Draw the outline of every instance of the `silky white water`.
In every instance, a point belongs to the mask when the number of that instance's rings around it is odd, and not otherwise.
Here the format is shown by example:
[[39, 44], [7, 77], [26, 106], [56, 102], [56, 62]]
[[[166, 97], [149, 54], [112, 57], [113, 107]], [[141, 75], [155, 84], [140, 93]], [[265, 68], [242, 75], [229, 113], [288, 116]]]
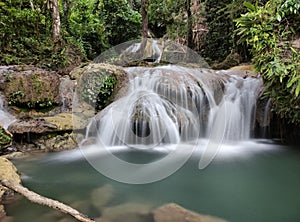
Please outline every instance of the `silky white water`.
[[[252, 77], [243, 78], [239, 76], [231, 76], [224, 72], [214, 72], [210, 70], [204, 69], [189, 68], [177, 66], [163, 66], [154, 68], [136, 67], [125, 69], [130, 77], [129, 89], [127, 95], [111, 104], [103, 113], [100, 118], [93, 118], [87, 133], [88, 137], [92, 136], [96, 137], [99, 144], [106, 146], [124, 146], [142, 148], [151, 148], [165, 144], [178, 144], [184, 142], [192, 141], [201, 138], [211, 139], [213, 134], [220, 132], [212, 137], [220, 143], [225, 142], [240, 141], [249, 139], [254, 128], [256, 106], [256, 102], [262, 85], [261, 79]], [[224, 129], [218, 131], [216, 127]]]
[[8, 126], [15, 121], [15, 118], [5, 110], [3, 98], [3, 97], [0, 93], [0, 125], [5, 129], [7, 129]]

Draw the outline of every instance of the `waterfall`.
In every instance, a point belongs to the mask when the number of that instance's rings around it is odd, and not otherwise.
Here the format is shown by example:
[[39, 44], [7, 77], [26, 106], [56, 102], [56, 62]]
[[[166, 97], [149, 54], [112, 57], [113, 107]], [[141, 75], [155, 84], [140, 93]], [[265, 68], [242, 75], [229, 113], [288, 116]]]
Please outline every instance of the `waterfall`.
[[15, 119], [12, 115], [5, 111], [4, 103], [4, 99], [2, 95], [0, 93], [0, 125], [5, 129], [7, 129], [10, 124], [15, 121]]
[[260, 79], [249, 77], [245, 79], [241, 77], [237, 76], [231, 76], [225, 84], [225, 89], [224, 100], [228, 108], [228, 112], [226, 112], [226, 123], [225, 140], [246, 140], [250, 138], [251, 132], [254, 128], [254, 124], [256, 109], [256, 102], [259, 95], [260, 89], [262, 87], [262, 83]]
[[255, 115], [256, 102], [259, 90], [262, 84], [260, 79], [252, 77], [243, 78], [243, 77], [230, 75], [225, 71], [215, 71], [207, 69], [193, 68], [189, 68], [172, 65], [166, 66], [154, 67], [136, 67], [126, 68], [125, 71], [129, 74], [130, 80], [128, 93], [122, 98], [116, 101], [99, 114], [100, 118], [93, 118], [88, 128], [88, 135], [96, 135], [98, 142], [106, 146], [124, 146], [140, 148], [150, 148], [166, 144], [177, 144], [181, 142], [188, 142], [196, 140], [200, 138], [209, 138], [212, 132], [216, 130], [213, 126], [217, 126], [216, 121], [224, 121], [224, 129], [223, 142], [246, 140], [250, 138]]

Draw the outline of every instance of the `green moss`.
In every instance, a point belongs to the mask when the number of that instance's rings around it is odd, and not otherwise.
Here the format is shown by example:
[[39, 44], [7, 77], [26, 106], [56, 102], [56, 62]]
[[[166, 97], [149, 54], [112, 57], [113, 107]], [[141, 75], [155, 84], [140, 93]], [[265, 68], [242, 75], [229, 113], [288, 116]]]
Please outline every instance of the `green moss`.
[[4, 148], [10, 145], [12, 141], [12, 139], [11, 135], [9, 135], [1, 126], [0, 128], [0, 149], [3, 148]]

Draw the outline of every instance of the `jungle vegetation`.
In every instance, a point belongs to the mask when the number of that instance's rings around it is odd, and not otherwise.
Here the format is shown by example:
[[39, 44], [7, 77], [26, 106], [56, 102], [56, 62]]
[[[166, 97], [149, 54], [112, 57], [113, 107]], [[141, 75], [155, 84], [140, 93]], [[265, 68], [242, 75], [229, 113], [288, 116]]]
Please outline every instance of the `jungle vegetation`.
[[274, 112], [291, 122], [300, 123], [300, 58], [299, 54], [300, 24], [300, 0], [225, 0], [221, 1], [217, 0], [45, 0], [1, 0], [0, 5], [0, 65], [23, 64], [30, 64], [56, 71], [66, 73], [79, 64], [93, 59], [102, 52], [111, 47], [129, 40], [145, 37], [163, 38], [170, 39], [188, 46], [201, 54], [212, 66], [225, 60], [232, 61], [229, 66], [251, 61], [265, 82], [266, 90], [266, 96], [272, 98]]

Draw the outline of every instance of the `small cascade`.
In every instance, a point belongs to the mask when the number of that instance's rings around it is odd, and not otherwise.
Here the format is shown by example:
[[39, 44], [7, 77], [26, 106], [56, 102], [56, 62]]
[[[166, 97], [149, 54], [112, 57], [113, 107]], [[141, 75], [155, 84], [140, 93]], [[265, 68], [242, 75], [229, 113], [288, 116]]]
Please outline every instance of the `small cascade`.
[[228, 108], [228, 112], [226, 112], [226, 123], [225, 140], [229, 140], [233, 141], [240, 140], [246, 140], [250, 138], [251, 132], [254, 128], [254, 124], [256, 107], [256, 102], [259, 95], [260, 89], [262, 87], [262, 83], [260, 79], [249, 77], [244, 79], [244, 78], [237, 76], [231, 76], [225, 84], [225, 88], [224, 101]]
[[[161, 61], [162, 51], [161, 45], [158, 44], [158, 40], [152, 39], [148, 39], [144, 42], [138, 42], [133, 44], [124, 51], [123, 54], [125, 56], [131, 56], [133, 60], [138, 60], [142, 59], [139, 57], [141, 56], [143, 60], [147, 60], [151, 62], [159, 63]], [[144, 49], [142, 49], [143, 45], [144, 43]], [[138, 53], [142, 53], [141, 55]]]
[[101, 118], [94, 118], [88, 129], [88, 135], [96, 135], [100, 144], [107, 146], [124, 146], [140, 148], [149, 148], [167, 144], [177, 144], [181, 142], [187, 142], [196, 140], [200, 138], [209, 138], [213, 130], [217, 130], [212, 127], [217, 119], [218, 115], [222, 112], [222, 118], [225, 118], [224, 141], [229, 141], [245, 140], [249, 139], [253, 125], [257, 96], [262, 83], [260, 79], [250, 77], [244, 78], [237, 76], [231, 76], [223, 72], [217, 72], [206, 69], [181, 67], [181, 66], [170, 65], [150, 68], [142, 67], [136, 67], [126, 68], [126, 72], [130, 75], [130, 86], [127, 95], [116, 101], [100, 113]]
[[5, 111], [4, 104], [4, 100], [2, 95], [0, 93], [0, 125], [5, 129], [7, 129], [9, 125], [15, 121], [15, 119], [12, 115]]

